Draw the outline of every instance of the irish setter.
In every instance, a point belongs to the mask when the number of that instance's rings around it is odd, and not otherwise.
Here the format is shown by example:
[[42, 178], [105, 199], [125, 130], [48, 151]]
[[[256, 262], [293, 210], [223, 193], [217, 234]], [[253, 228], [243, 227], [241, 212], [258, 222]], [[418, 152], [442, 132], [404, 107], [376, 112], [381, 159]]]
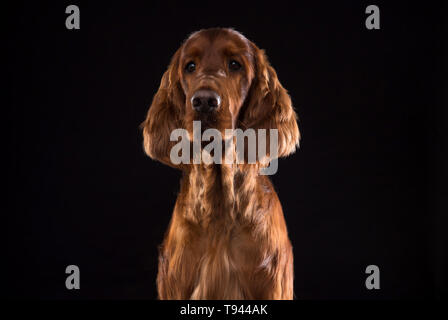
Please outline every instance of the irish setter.
[[182, 128], [191, 133], [193, 120], [200, 120], [204, 128], [215, 128], [221, 131], [228, 128], [278, 129], [278, 157], [284, 157], [294, 152], [300, 138], [296, 115], [287, 92], [280, 83], [264, 52], [241, 34], [232, 29], [212, 28], [193, 33], [181, 46], [174, 55], [150, 107], [146, 119], [142, 124], [145, 151], [151, 158], [184, 171], [180, 190], [166, 235], [160, 248], [157, 286], [159, 299], [293, 299], [293, 255], [280, 202], [268, 177], [258, 171], [267, 162], [258, 161], [254, 164], [174, 164], [170, 159], [170, 150], [177, 142], [169, 140], [173, 129]]

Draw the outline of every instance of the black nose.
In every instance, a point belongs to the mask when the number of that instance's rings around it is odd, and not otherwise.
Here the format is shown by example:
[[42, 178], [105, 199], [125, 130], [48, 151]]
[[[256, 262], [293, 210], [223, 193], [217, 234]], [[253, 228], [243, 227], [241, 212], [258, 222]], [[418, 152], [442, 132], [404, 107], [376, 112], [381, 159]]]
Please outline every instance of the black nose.
[[196, 111], [203, 112], [209, 112], [217, 109], [220, 105], [221, 101], [221, 97], [215, 92], [211, 90], [199, 90], [192, 96], [191, 101], [192, 106]]

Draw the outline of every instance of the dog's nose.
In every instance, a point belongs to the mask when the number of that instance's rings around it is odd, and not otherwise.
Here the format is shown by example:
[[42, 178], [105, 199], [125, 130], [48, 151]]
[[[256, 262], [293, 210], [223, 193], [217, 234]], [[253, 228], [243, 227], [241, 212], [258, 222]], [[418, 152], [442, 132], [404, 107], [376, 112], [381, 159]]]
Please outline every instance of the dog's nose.
[[215, 92], [211, 90], [199, 90], [192, 96], [191, 101], [192, 106], [196, 111], [203, 112], [208, 112], [216, 110], [220, 105], [221, 101], [221, 97]]

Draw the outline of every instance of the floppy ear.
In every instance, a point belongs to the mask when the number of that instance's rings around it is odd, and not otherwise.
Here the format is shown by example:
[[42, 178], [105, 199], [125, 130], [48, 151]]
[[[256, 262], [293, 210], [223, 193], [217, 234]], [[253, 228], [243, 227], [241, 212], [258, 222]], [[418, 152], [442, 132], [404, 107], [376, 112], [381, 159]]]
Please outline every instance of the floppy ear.
[[176, 167], [170, 160], [170, 153], [171, 147], [177, 142], [170, 142], [170, 133], [175, 129], [184, 127], [183, 122], [184, 114], [185, 96], [179, 80], [179, 62], [180, 50], [179, 48], [173, 57], [169, 66], [162, 78], [160, 86], [154, 97], [145, 121], [140, 125], [143, 129], [144, 145], [144, 149], [147, 155], [156, 160], [168, 165]]
[[[255, 44], [251, 43], [252, 50], [253, 50], [254, 78], [239, 119], [239, 123], [245, 128], [262, 129], [278, 129], [278, 157], [283, 157], [293, 153], [299, 144], [300, 134], [297, 123], [297, 117], [292, 105], [291, 99], [286, 90], [281, 84], [278, 79], [275, 71], [270, 65], [264, 51], [259, 49]], [[266, 150], [270, 150], [268, 145]], [[270, 133], [267, 133], [268, 138]]]

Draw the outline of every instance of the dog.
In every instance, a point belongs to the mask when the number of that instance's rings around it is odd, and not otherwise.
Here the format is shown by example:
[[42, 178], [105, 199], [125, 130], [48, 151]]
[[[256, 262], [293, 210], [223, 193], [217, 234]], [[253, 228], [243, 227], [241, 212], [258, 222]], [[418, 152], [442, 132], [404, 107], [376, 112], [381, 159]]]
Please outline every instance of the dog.
[[[258, 174], [260, 167], [266, 166], [266, 162], [231, 164], [174, 164], [170, 158], [170, 151], [176, 142], [169, 138], [174, 129], [182, 128], [193, 135], [193, 121], [201, 121], [202, 129], [213, 128], [222, 132], [226, 129], [276, 129], [278, 133], [277, 157], [285, 157], [294, 152], [298, 146], [300, 137], [296, 113], [293, 109], [290, 96], [278, 80], [276, 72], [269, 63], [264, 51], [260, 49], [239, 32], [226, 28], [213, 28], [197, 31], [189, 36], [175, 53], [163, 77], [142, 126], [144, 150], [151, 158], [183, 171], [180, 190], [168, 229], [159, 250], [157, 285], [158, 299], [293, 299], [293, 254], [280, 202], [271, 182], [267, 176]], [[267, 144], [273, 143], [268, 139]]]

